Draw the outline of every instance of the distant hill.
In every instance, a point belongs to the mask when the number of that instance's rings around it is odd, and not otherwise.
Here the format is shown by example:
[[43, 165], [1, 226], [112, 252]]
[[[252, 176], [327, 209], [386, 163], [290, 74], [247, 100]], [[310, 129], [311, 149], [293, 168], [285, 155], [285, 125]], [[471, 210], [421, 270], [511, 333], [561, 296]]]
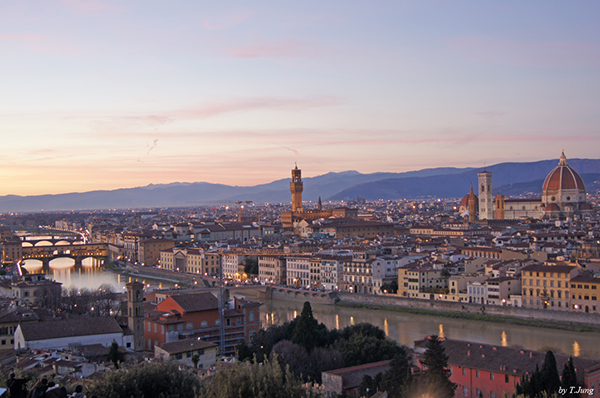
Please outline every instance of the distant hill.
[[[477, 174], [484, 170], [483, 168], [478, 168], [451, 175], [434, 175], [426, 177], [390, 178], [373, 182], [360, 184], [346, 189], [331, 197], [331, 200], [348, 200], [360, 196], [369, 200], [407, 198], [446, 197], [461, 197], [468, 193], [471, 185], [477, 190], [478, 179]], [[529, 192], [538, 193], [541, 197], [541, 190], [543, 181], [550, 171], [559, 164], [555, 159], [535, 162], [525, 163], [503, 163], [487, 167], [486, 170], [493, 173], [494, 192], [507, 194], [495, 188], [511, 186], [510, 191], [515, 195], [519, 195]], [[578, 171], [592, 192], [594, 188], [595, 174], [600, 173], [600, 160], [582, 159], [569, 159], [568, 162], [571, 167]], [[584, 178], [584, 174], [590, 176]], [[522, 185], [515, 184], [527, 183]]]
[[[285, 178], [270, 183], [253, 186], [232, 186], [202, 182], [189, 183], [153, 184], [143, 187], [53, 195], [25, 196], [8, 195], [0, 197], [0, 212], [27, 212], [94, 209], [201, 206], [239, 200], [250, 200], [256, 203], [289, 203], [291, 199], [289, 188], [290, 178]], [[362, 174], [356, 171], [334, 172], [310, 178], [303, 178], [304, 184], [303, 200], [316, 201], [320, 197], [324, 200], [350, 200], [360, 196], [369, 200], [435, 197], [461, 197], [468, 193], [471, 184], [477, 189], [477, 173], [484, 169], [478, 168], [433, 168], [402, 173], [383, 173]], [[526, 163], [503, 163], [487, 167], [493, 174], [494, 192], [509, 195], [518, 195], [529, 192], [541, 194], [541, 186], [544, 178], [558, 163], [557, 159]], [[589, 192], [600, 191], [600, 160], [582, 159], [568, 159], [569, 164], [582, 175]]]

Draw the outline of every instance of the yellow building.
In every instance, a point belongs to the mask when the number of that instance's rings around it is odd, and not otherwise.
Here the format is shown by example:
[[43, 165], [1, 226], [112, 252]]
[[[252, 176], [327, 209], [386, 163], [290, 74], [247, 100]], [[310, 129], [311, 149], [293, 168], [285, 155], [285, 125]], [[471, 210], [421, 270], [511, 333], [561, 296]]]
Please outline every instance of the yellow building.
[[556, 266], [538, 264], [534, 264], [524, 267], [521, 271], [522, 302], [523, 307], [536, 308], [544, 308], [560, 310], [566, 310], [569, 308], [570, 292], [569, 288], [570, 280], [578, 275], [578, 268], [564, 265]]
[[598, 302], [598, 299], [600, 295], [600, 278], [596, 278], [588, 276], [578, 275], [571, 279], [570, 284], [570, 295], [571, 299], [570, 302], [572, 311], [591, 313], [600, 313], [600, 306]]

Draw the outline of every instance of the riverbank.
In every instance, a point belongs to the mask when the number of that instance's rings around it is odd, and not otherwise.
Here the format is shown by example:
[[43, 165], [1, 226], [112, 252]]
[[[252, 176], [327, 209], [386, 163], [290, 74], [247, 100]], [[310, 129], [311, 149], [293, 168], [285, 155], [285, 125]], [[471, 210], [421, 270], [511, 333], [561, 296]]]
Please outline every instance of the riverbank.
[[600, 327], [539, 320], [518, 318], [514, 317], [454, 312], [392, 306], [369, 304], [351, 303], [339, 301], [334, 306], [349, 308], [358, 308], [374, 310], [381, 310], [402, 313], [421, 315], [429, 315], [457, 319], [471, 320], [504, 324], [528, 326], [582, 332], [600, 332]]

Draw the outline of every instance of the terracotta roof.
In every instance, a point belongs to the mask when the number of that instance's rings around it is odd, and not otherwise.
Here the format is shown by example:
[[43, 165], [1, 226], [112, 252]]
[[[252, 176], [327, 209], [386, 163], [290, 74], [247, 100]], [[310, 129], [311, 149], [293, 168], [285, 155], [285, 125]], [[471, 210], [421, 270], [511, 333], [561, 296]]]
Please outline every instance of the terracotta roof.
[[170, 354], [174, 354], [186, 352], [201, 349], [211, 348], [217, 346], [216, 344], [203, 341], [200, 340], [188, 339], [165, 343], [157, 345], [165, 351]]
[[323, 372], [324, 373], [341, 376], [343, 388], [345, 390], [358, 387], [362, 381], [363, 375], [369, 375], [374, 378], [376, 374], [386, 372], [389, 368], [390, 360], [386, 360], [352, 367], [344, 368]]
[[[209, 292], [201, 292], [197, 293], [177, 294], [170, 297], [172, 299], [183, 309], [185, 313], [218, 309], [218, 299], [214, 295]], [[157, 310], [162, 310], [164, 301], [157, 305]]]
[[65, 319], [64, 320], [29, 323], [23, 323], [19, 325], [26, 341], [46, 340], [58, 338], [118, 333], [122, 333], [122, 330], [117, 321], [111, 317], [93, 317], [89, 318]]
[[[507, 374], [512, 374], [520, 377], [527, 372], [533, 373], [537, 365], [541, 368], [545, 358], [546, 353], [515, 348], [498, 346], [455, 340], [443, 340], [442, 344], [448, 357], [448, 364], [453, 365]], [[600, 361], [596, 360], [574, 357], [573, 362], [578, 374], [578, 379], [583, 380], [583, 371], [600, 366]], [[568, 360], [568, 356], [555, 355], [558, 369], [560, 373]], [[415, 343], [415, 347], [426, 348], [426, 340]]]
[[563, 152], [560, 158], [559, 165], [550, 172], [543, 183], [542, 191], [574, 190], [576, 189], [585, 191], [585, 185], [580, 175], [567, 164], [566, 157]]

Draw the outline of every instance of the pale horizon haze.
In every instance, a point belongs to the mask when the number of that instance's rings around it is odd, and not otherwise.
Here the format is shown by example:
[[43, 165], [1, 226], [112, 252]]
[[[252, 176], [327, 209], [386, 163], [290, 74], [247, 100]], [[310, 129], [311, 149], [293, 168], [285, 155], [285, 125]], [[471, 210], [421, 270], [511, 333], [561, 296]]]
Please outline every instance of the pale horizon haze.
[[204, 182], [249, 186], [289, 177], [296, 161], [306, 177], [351, 169], [363, 173], [408, 171], [436, 167], [478, 167], [504, 162], [524, 162], [559, 158], [562, 148], [568, 158], [599, 158], [600, 127], [600, 3], [544, 1], [315, 1], [293, 2], [260, 1], [72, 0], [24, 1], [0, 1], [0, 135], [3, 149], [0, 155], [0, 195], [33, 195], [106, 190], [176, 182]]

